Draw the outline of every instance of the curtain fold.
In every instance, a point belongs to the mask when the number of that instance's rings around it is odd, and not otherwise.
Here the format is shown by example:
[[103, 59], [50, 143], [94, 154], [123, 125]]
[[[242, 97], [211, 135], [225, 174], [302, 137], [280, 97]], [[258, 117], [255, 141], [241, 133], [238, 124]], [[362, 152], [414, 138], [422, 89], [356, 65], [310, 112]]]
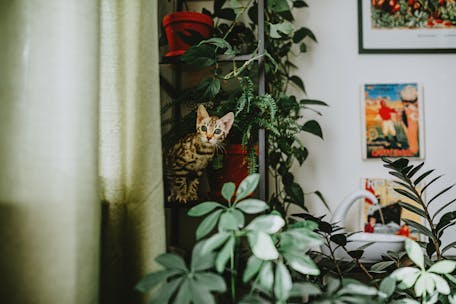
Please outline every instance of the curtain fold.
[[100, 162], [99, 166], [101, 190], [103, 205], [101, 276], [101, 303], [137, 303], [143, 296], [133, 290], [135, 283], [147, 272], [154, 268], [154, 257], [165, 251], [165, 223], [164, 219], [160, 121], [157, 12], [157, 1], [123, 1], [101, 0], [100, 100], [99, 151]]

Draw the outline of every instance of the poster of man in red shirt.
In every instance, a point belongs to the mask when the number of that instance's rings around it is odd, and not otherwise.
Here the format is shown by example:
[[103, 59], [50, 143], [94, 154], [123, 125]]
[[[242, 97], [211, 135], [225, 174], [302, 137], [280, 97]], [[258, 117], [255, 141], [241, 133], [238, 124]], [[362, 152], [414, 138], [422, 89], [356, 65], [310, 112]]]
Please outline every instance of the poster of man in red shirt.
[[410, 157], [423, 158], [422, 147], [422, 126], [421, 119], [422, 101], [419, 95], [420, 89], [417, 83], [394, 83], [392, 84], [367, 84], [363, 85], [363, 98], [362, 102], [363, 110], [363, 149], [365, 158], [379, 158], [384, 156], [391, 157]]

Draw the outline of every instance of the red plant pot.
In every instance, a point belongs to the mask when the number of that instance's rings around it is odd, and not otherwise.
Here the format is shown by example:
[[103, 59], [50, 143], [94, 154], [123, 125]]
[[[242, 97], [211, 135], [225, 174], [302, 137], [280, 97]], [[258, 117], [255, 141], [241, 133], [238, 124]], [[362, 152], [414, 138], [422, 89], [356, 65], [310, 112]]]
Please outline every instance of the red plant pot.
[[182, 39], [182, 35], [189, 37], [191, 36], [193, 31], [197, 32], [206, 39], [211, 35], [214, 23], [212, 19], [207, 15], [195, 12], [176, 12], [165, 16], [163, 19], [163, 23], [170, 51], [165, 55], [166, 57], [179, 56], [185, 53], [185, 52], [191, 46]]
[[215, 170], [209, 170], [209, 182], [211, 189], [212, 194], [217, 198], [221, 198], [221, 189], [224, 183], [233, 182], [237, 187], [245, 177], [247, 177], [249, 173], [247, 151], [242, 148], [242, 145], [238, 144], [229, 144], [226, 148], [226, 154], [224, 157], [223, 168]]

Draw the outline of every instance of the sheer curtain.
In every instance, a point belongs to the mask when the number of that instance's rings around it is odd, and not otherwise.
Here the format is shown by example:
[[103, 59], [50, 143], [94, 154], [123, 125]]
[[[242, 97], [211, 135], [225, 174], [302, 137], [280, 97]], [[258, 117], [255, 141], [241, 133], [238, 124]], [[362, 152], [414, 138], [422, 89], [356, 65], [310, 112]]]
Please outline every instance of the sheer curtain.
[[104, 203], [103, 213], [102, 246], [102, 271], [101, 275], [102, 301], [108, 303], [128, 303], [135, 297], [133, 289], [134, 284], [146, 271], [153, 268], [153, 257], [165, 251], [165, 230], [163, 204], [159, 93], [158, 60], [157, 2], [148, 0], [126, 1], [101, 0], [100, 123], [100, 158], [101, 192]]
[[0, 295], [1, 303], [69, 303], [140, 303], [142, 296], [133, 291], [134, 284], [143, 274], [154, 268], [153, 258], [165, 250], [160, 138], [157, 18], [157, 0], [118, 1], [114, 0], [7, 0], [0, 2], [0, 269], [1, 276]]

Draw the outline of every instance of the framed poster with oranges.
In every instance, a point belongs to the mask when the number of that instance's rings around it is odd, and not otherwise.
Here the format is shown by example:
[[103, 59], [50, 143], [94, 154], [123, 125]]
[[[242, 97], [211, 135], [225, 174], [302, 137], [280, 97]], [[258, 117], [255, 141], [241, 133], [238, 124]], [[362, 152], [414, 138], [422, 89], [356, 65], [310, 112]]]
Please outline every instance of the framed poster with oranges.
[[359, 53], [456, 53], [456, 0], [358, 0]]

